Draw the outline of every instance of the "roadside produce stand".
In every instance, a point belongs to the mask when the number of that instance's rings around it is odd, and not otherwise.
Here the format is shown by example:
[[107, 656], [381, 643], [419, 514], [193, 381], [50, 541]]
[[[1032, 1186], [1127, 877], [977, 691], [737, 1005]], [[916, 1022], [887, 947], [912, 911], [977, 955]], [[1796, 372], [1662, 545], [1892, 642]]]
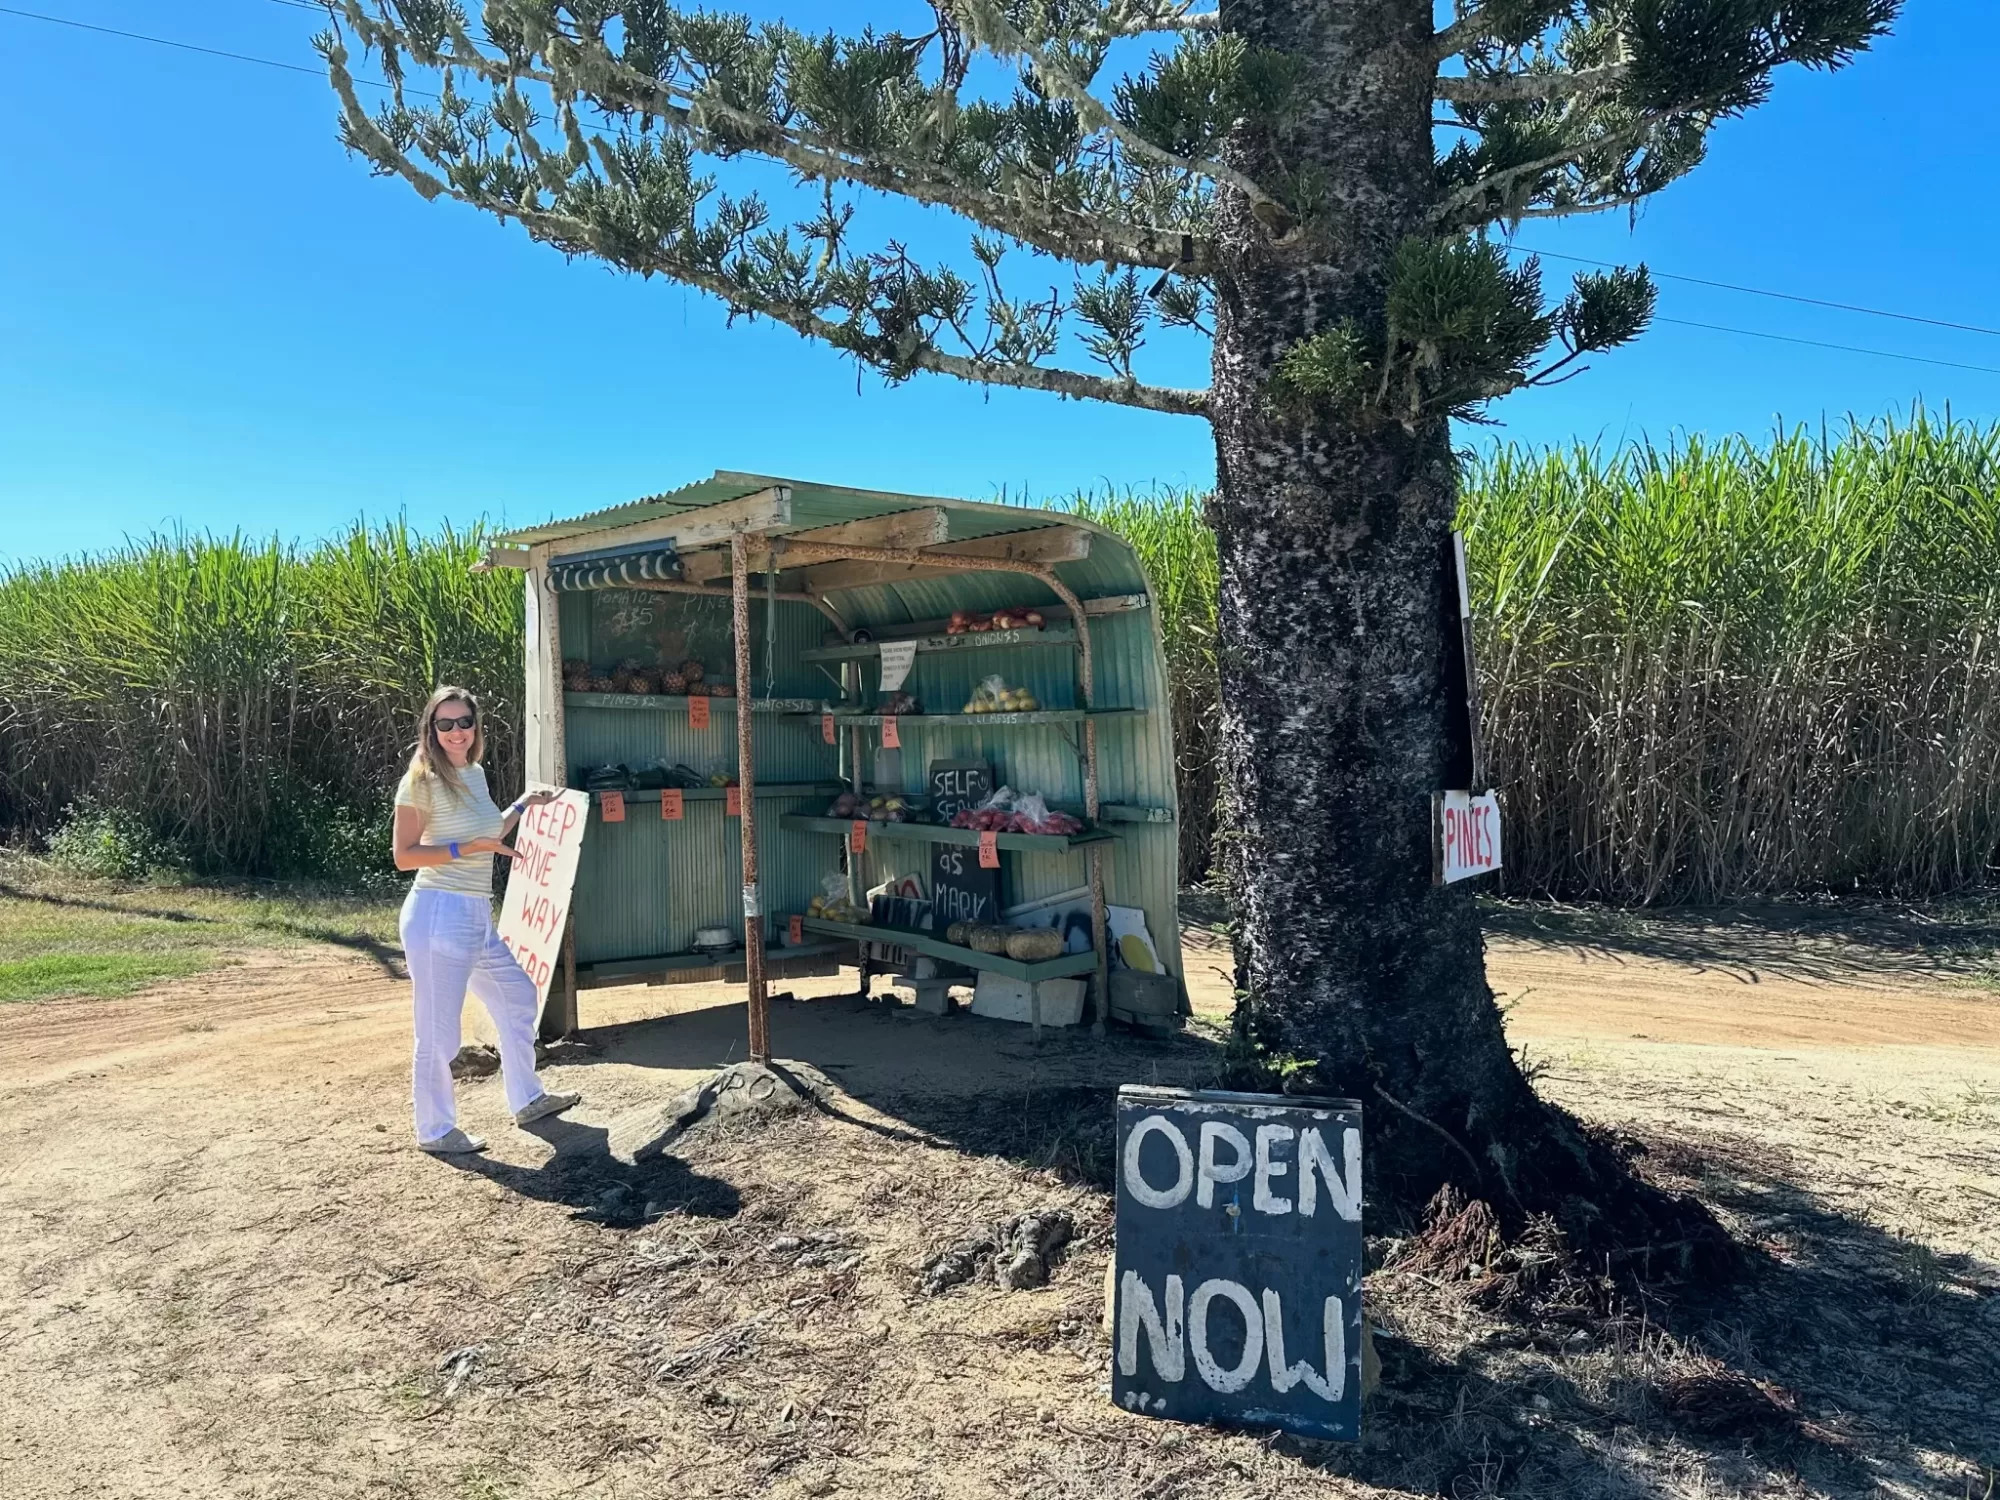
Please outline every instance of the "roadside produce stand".
[[722, 473], [666, 495], [502, 536], [483, 564], [526, 572], [526, 758], [532, 780], [593, 793], [560, 978], [544, 1014], [545, 1035], [576, 1028], [579, 990], [602, 984], [740, 979], [748, 985], [751, 1057], [768, 1060], [768, 981], [859, 965], [865, 996], [872, 969], [898, 972], [942, 1014], [946, 984], [975, 982], [1038, 1028], [1088, 983], [1093, 1024], [1176, 1025], [1187, 1004], [1177, 935], [1177, 805], [1163, 653], [1148, 583], [1129, 545], [1075, 515]]

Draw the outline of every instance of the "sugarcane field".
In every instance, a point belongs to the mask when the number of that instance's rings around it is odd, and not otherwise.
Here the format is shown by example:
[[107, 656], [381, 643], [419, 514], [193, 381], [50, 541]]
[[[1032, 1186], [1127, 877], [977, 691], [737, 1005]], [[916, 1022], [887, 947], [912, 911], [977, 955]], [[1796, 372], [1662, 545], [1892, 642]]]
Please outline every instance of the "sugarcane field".
[[1967, 192], [1994, 150], [1974, 0], [748, 0], [740, 13], [667, 0], [84, 0], [0, 9], [0, 78], [19, 231], [1, 248], [0, 927], [0, 1495], [9, 1500], [537, 1500], [752, 1496], [921, 1500], [1996, 1500], [2000, 1440], [2000, 295], [1985, 259], [2000, 207]]

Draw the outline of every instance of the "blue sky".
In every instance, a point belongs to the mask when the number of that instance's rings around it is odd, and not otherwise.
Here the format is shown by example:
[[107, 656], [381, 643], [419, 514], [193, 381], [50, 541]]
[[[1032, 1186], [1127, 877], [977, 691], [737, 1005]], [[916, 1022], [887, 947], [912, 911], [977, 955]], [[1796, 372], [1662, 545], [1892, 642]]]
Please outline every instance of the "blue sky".
[[[766, 325], [726, 327], [720, 309], [694, 294], [566, 262], [507, 227], [370, 177], [336, 145], [331, 95], [316, 79], [0, 13], [0, 468], [0, 562], [60, 556], [172, 526], [318, 537], [359, 516], [522, 522], [614, 504], [728, 467], [962, 497], [1063, 494], [1081, 486], [1209, 483], [1214, 455], [1204, 423], [925, 378], [891, 390], [826, 351]], [[1913, 0], [1897, 34], [1840, 75], [1782, 74], [1771, 105], [1718, 131], [1708, 163], [1640, 213], [1526, 225], [1520, 240], [1533, 248], [2000, 329], [2000, 283], [1991, 270], [2000, 212], [1987, 192], [1997, 135], [1978, 39], [1991, 23], [1980, 0]], [[1469, 430], [1465, 440], [1543, 443], [1768, 429], [1774, 421], [1905, 411], [1916, 398], [1981, 422], [2000, 418], [2000, 375], [1849, 354], [1663, 323], [1574, 382], [1500, 403], [1498, 432]], [[1664, 281], [1662, 316], [2000, 369], [2000, 339]], [[9, 6], [310, 66], [314, 13], [274, 0], [19, 0]], [[1168, 347], [1147, 373], [1166, 384], [1205, 381], [1202, 352]], [[804, 22], [859, 8], [824, 4], [759, 6]], [[901, 209], [880, 222], [929, 237], [942, 231]]]

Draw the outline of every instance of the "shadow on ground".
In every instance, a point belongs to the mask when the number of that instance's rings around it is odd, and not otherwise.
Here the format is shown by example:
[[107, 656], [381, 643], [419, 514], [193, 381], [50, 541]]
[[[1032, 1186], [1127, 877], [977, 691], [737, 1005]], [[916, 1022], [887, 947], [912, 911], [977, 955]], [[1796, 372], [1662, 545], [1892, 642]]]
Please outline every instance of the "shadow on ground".
[[1626, 1284], [1613, 1299], [1575, 1287], [1533, 1307], [1504, 1313], [1482, 1309], [1469, 1290], [1397, 1273], [1394, 1262], [1370, 1276], [1367, 1293], [1384, 1379], [1360, 1447], [1292, 1444], [1299, 1457], [1366, 1482], [1449, 1495], [1726, 1493], [1937, 1494], [1984, 1500], [2000, 1455], [2000, 1276], [1828, 1208], [1800, 1185], [1791, 1164], [1748, 1141], [1706, 1136], [1641, 1142], [1641, 1166], [1663, 1184], [1694, 1192], [1729, 1218], [1748, 1251], [1743, 1272], [1728, 1285]]
[[1757, 971], [1821, 982], [1852, 982], [1872, 974], [1974, 977], [1993, 975], [1993, 954], [2000, 949], [2000, 913], [1990, 903], [1920, 911], [1913, 908], [1855, 902], [1777, 903], [1638, 911], [1497, 900], [1481, 902], [1481, 919], [1488, 934], [1524, 943], [1603, 954], [1626, 954], [1689, 964], [1697, 971], [1722, 970], [1751, 978]]
[[680, 1158], [662, 1154], [628, 1166], [610, 1155], [607, 1129], [553, 1118], [523, 1128], [548, 1143], [555, 1152], [540, 1168], [519, 1167], [477, 1154], [444, 1158], [453, 1166], [488, 1179], [525, 1197], [573, 1208], [574, 1217], [611, 1228], [630, 1229], [670, 1214], [712, 1219], [734, 1217], [740, 1206], [740, 1194], [730, 1182], [698, 1173]]

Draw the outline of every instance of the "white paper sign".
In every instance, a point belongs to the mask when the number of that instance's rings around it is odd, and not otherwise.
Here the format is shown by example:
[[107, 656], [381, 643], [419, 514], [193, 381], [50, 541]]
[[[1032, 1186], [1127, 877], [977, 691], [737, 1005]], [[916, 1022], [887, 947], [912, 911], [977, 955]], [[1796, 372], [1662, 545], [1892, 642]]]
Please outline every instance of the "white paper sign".
[[588, 793], [567, 789], [551, 802], [527, 809], [517, 825], [502, 911], [497, 927], [499, 937], [537, 986], [538, 1001], [546, 1001], [560, 951], [590, 805]]
[[1468, 791], [1445, 791], [1435, 799], [1437, 822], [1435, 833], [1439, 855], [1439, 883], [1449, 883], [1502, 868], [1501, 844], [1501, 816], [1497, 796], [1493, 791], [1476, 797]]
[[916, 651], [915, 641], [895, 641], [881, 643], [881, 692], [895, 692], [901, 688], [911, 669]]

